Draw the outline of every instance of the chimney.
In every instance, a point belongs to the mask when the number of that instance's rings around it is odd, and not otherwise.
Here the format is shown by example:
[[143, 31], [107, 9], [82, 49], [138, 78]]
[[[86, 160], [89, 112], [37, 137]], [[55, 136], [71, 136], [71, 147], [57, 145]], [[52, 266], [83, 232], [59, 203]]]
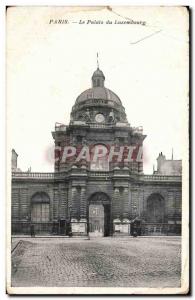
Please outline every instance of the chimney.
[[12, 149], [12, 156], [11, 160], [12, 166], [12, 170], [16, 170], [17, 168], [17, 161], [18, 155], [14, 149]]
[[157, 170], [159, 174], [161, 171], [161, 167], [163, 164], [163, 163], [166, 159], [165, 155], [164, 155], [161, 153], [163, 152], [159, 153], [159, 155], [157, 159]]

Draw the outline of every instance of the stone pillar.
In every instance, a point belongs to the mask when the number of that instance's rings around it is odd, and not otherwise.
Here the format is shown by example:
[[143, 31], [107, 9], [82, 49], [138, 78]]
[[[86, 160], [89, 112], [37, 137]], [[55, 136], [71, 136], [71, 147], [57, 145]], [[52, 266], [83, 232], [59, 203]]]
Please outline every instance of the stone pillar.
[[175, 210], [175, 200], [174, 193], [173, 191], [169, 191], [168, 193], [167, 210], [168, 223], [170, 224], [174, 224], [175, 222], [174, 218]]
[[59, 187], [54, 187], [53, 196], [54, 194], [53, 199], [53, 218], [50, 219], [53, 221], [55, 221], [59, 219]]
[[75, 236], [85, 236], [87, 233], [87, 228], [86, 209], [86, 189], [85, 187], [81, 187], [81, 190], [80, 188], [72, 187], [72, 206], [71, 221], [71, 225], [72, 235]]
[[134, 219], [138, 214], [138, 193], [137, 189], [132, 189], [131, 192], [131, 219]]
[[124, 204], [123, 199], [124, 201], [123, 196], [123, 191], [124, 189], [119, 188], [119, 206], [120, 218], [122, 222], [123, 214], [123, 206]]
[[113, 209], [113, 219], [119, 219], [120, 217], [120, 198], [119, 189], [118, 187], [114, 187], [113, 200], [112, 211]]
[[59, 202], [59, 219], [65, 219], [67, 215], [67, 190], [63, 188], [60, 190], [59, 191], [59, 199], [60, 197]]
[[124, 187], [122, 191], [122, 219], [121, 234], [125, 235], [129, 235], [130, 234], [130, 230], [129, 213], [129, 189], [128, 187]]
[[86, 191], [86, 187], [81, 187], [80, 202], [80, 218], [83, 219], [87, 219], [87, 206]]
[[78, 225], [77, 226], [78, 220], [78, 212], [77, 195], [77, 188], [73, 186], [71, 189], [71, 208], [70, 213], [71, 225], [71, 229], [72, 235], [77, 235]]
[[122, 218], [124, 219], [128, 219], [129, 217], [129, 188], [127, 187], [125, 187], [123, 191], [123, 207]]
[[74, 218], [72, 219], [77, 219], [78, 216], [77, 215], [78, 210], [77, 203], [77, 191], [76, 187], [72, 187], [71, 190], [71, 200], [72, 200], [71, 202], [72, 206], [70, 214], [71, 219]]
[[86, 191], [86, 187], [84, 186], [81, 187], [80, 196], [80, 223], [79, 234], [80, 236], [84, 236], [87, 235], [87, 206]]
[[113, 235], [120, 235], [122, 228], [122, 223], [120, 219], [121, 215], [121, 194], [119, 188], [120, 187], [114, 187], [113, 202], [112, 208], [113, 212]]

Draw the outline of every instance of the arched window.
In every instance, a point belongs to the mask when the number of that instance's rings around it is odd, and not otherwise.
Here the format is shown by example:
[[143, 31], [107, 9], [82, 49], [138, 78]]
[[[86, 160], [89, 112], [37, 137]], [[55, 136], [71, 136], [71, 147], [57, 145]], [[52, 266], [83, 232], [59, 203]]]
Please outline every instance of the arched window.
[[42, 192], [37, 192], [39, 193], [34, 194], [31, 200], [31, 221], [36, 223], [41, 222], [49, 222], [50, 218], [50, 210], [49, 212], [50, 201], [49, 197], [46, 193]]
[[109, 171], [109, 166], [108, 151], [107, 147], [101, 144], [95, 144], [91, 150], [91, 160], [90, 169], [96, 171]]

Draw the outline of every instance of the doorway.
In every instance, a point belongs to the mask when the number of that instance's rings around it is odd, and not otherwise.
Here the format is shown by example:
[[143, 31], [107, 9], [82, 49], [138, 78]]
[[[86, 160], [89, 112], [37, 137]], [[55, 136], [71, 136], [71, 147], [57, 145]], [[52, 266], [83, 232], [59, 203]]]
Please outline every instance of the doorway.
[[89, 209], [89, 230], [90, 236], [104, 236], [104, 208], [102, 204], [90, 204]]
[[90, 198], [89, 203], [88, 216], [88, 220], [89, 224], [88, 225], [89, 235], [93, 237], [98, 237], [109, 236], [111, 232], [110, 213], [110, 200], [108, 196], [106, 194], [102, 193], [96, 193]]

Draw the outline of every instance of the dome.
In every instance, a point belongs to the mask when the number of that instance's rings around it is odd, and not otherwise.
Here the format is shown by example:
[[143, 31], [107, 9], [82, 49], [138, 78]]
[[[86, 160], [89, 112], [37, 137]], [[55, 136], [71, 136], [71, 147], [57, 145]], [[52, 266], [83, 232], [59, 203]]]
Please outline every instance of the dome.
[[105, 80], [105, 77], [102, 71], [98, 68], [97, 69], [93, 74], [92, 78], [93, 78], [97, 76], [103, 77]]
[[96, 70], [92, 76], [92, 87], [84, 91], [78, 96], [74, 105], [72, 108], [71, 117], [71, 122], [79, 121], [90, 123], [98, 122], [96, 116], [101, 115], [102, 122], [109, 123], [123, 122], [127, 122], [125, 110], [119, 97], [112, 91], [104, 86], [105, 77], [103, 73], [98, 66]]
[[93, 99], [109, 100], [114, 102], [120, 105], [122, 104], [120, 99], [119, 98], [114, 92], [107, 88], [103, 87], [93, 87], [91, 88], [86, 90], [79, 95], [76, 100], [76, 104], [80, 104], [82, 102], [86, 100]]
[[119, 105], [122, 105], [121, 101], [117, 95], [113, 92], [104, 86], [105, 77], [102, 71], [98, 67], [96, 71], [93, 73], [92, 78], [92, 88], [86, 90], [79, 95], [76, 100], [76, 104], [79, 104], [84, 101], [90, 99], [94, 99], [109, 100], [114, 102]]

